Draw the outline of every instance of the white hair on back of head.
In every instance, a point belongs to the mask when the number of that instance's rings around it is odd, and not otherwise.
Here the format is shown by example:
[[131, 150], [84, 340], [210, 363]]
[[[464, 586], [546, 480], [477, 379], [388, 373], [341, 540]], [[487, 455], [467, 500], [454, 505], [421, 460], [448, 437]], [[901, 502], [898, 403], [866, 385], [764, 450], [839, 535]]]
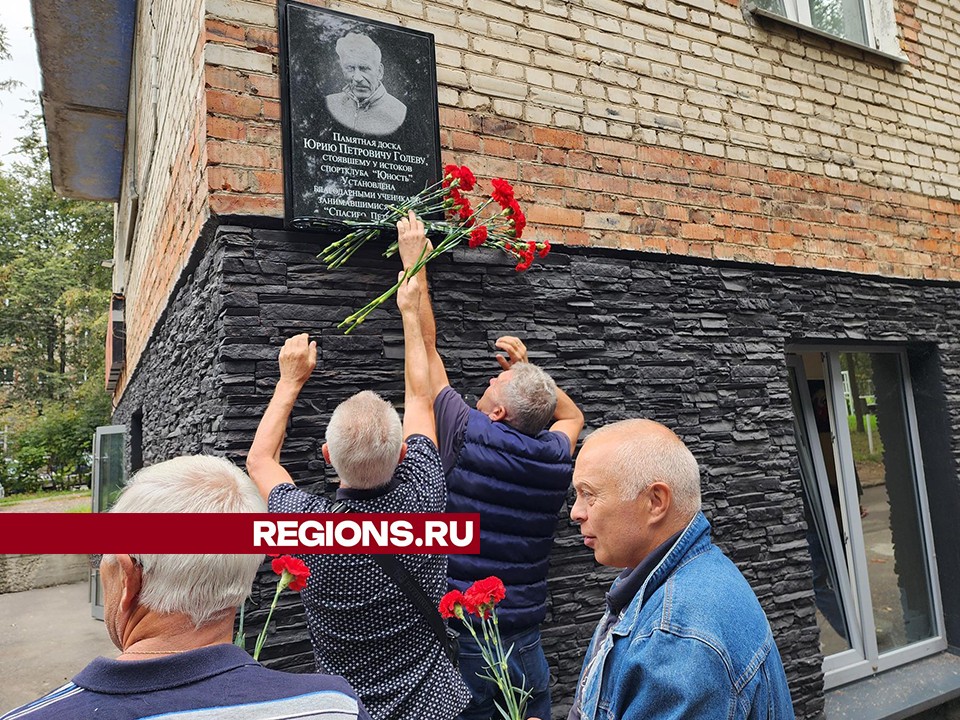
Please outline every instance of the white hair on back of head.
[[[204, 455], [179, 457], [147, 467], [137, 472], [125, 487], [110, 512], [129, 513], [263, 513], [268, 510], [255, 485], [242, 470], [224, 458]], [[259, 554], [141, 554], [135, 556], [144, 570], [139, 600], [146, 607], [160, 613], [182, 613], [188, 615], [198, 629], [226, 611], [234, 609], [246, 600], [263, 557]]]
[[[632, 419], [617, 422], [600, 428], [587, 437], [587, 441], [600, 439], [615, 434], [620, 436], [614, 450], [609, 451], [606, 460], [607, 472], [617, 480], [622, 500], [634, 500], [654, 482], [663, 482], [672, 489], [674, 507], [681, 516], [690, 518], [701, 509], [700, 473], [696, 459], [680, 438], [668, 428], [652, 421], [640, 419]], [[658, 426], [659, 432], [633, 432], [649, 422]]]
[[557, 403], [557, 385], [549, 374], [534, 364], [521, 362], [515, 364], [510, 368], [511, 374], [510, 380], [501, 390], [500, 401], [507, 412], [506, 418], [510, 425], [530, 436], [535, 436], [543, 430], [553, 417]]
[[354, 395], [338, 405], [332, 415], [326, 431], [326, 441], [332, 465], [342, 480], [350, 487], [362, 489], [376, 488], [385, 484], [391, 479], [397, 466], [403, 442], [402, 424], [397, 412], [391, 404], [372, 391], [364, 391]]

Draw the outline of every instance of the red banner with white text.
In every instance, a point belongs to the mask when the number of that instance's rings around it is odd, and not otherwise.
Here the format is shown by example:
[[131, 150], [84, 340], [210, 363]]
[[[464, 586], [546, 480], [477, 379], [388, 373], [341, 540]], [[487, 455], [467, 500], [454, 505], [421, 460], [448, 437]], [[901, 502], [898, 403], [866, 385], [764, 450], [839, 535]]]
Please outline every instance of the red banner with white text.
[[228, 514], [101, 513], [93, 514], [50, 513], [5, 513], [0, 516], [0, 554], [93, 554], [102, 553], [151, 554], [256, 554], [328, 553], [473, 554], [479, 552], [479, 514], [438, 513]]

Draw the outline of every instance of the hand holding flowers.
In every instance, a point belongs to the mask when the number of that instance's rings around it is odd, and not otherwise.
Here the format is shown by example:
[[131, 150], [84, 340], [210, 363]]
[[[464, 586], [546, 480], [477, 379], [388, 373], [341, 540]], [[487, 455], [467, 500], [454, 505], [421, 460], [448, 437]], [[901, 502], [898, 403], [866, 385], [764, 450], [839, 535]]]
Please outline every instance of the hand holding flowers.
[[[551, 249], [549, 242], [520, 241], [526, 226], [526, 218], [515, 196], [514, 189], [508, 181], [497, 177], [492, 182], [492, 191], [474, 208], [465, 194], [476, 188], [476, 178], [467, 166], [446, 165], [442, 180], [409, 200], [389, 209], [385, 215], [375, 222], [346, 222], [355, 229], [326, 248], [320, 257], [331, 270], [345, 263], [366, 241], [378, 236], [382, 230], [397, 225], [398, 241], [392, 243], [383, 254], [388, 258], [399, 251], [406, 270], [403, 277], [388, 290], [340, 323], [348, 333], [365, 320], [367, 316], [395, 293], [406, 278], [417, 273], [434, 258], [457, 247], [465, 241], [471, 249], [485, 246], [498, 248], [517, 262], [515, 268], [519, 273], [529, 268], [537, 255], [545, 258]], [[445, 214], [446, 222], [426, 222], [421, 219], [441, 212]], [[428, 232], [442, 237], [435, 246], [423, 241]], [[419, 253], [413, 258], [412, 238], [420, 239]], [[405, 232], [409, 242], [400, 244]]]

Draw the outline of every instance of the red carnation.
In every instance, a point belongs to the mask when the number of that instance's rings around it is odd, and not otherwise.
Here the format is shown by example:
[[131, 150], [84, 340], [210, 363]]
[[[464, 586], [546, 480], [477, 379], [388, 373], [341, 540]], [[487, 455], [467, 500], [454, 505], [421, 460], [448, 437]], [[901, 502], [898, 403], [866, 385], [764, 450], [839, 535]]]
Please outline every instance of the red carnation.
[[459, 205], [465, 201], [465, 199], [460, 192], [458, 188], [454, 187], [448, 188], [448, 190], [444, 205], [450, 212], [456, 212]]
[[477, 581], [467, 589], [464, 598], [466, 603], [476, 607], [476, 611], [482, 618], [499, 602], [505, 598], [505, 589], [502, 581], [494, 576]]
[[464, 165], [459, 167], [460, 173], [460, 186], [464, 191], [468, 192], [472, 190], [476, 183], [476, 179], [473, 173], [467, 166]]
[[473, 210], [469, 202], [466, 198], [461, 198], [461, 200], [458, 213], [461, 221], [469, 226], [475, 224], [472, 217], [473, 213]]
[[539, 253], [539, 257], [543, 258], [547, 257], [547, 256], [551, 250], [551, 244], [547, 239], [543, 244], [542, 248]]
[[534, 253], [527, 249], [518, 251], [518, 255], [521, 259], [515, 269], [518, 272], [522, 272], [530, 268], [534, 259]]
[[509, 208], [514, 232], [516, 237], [520, 238], [526, 225], [526, 220], [525, 216], [516, 200], [513, 200], [510, 204]]
[[459, 166], [451, 164], [444, 167], [443, 187], [450, 187], [455, 179], [457, 181], [456, 185], [468, 192], [474, 188], [476, 182], [476, 178], [470, 169], [466, 166]]
[[[463, 617], [463, 608], [465, 604], [465, 599], [461, 591], [455, 589], [448, 592], [442, 597], [438, 606], [438, 611], [443, 618]], [[458, 615], [457, 609], [458, 605], [461, 609]]]
[[492, 180], [493, 190], [491, 194], [492, 199], [498, 203], [504, 209], [508, 208], [514, 200], [514, 190], [509, 182], [501, 178], [496, 178]]
[[481, 225], [474, 228], [470, 233], [469, 246], [471, 248], [476, 248], [483, 244], [488, 238], [488, 231], [486, 225]]
[[444, 175], [442, 183], [442, 187], [450, 187], [453, 180], [459, 178], [459, 170], [458, 166], [451, 164], [444, 166]]
[[287, 555], [276, 558], [272, 561], [271, 566], [274, 572], [281, 576], [280, 585], [284, 585], [284, 580], [287, 580], [286, 587], [296, 592], [301, 591], [305, 586], [310, 574], [310, 570], [303, 561], [298, 558]]

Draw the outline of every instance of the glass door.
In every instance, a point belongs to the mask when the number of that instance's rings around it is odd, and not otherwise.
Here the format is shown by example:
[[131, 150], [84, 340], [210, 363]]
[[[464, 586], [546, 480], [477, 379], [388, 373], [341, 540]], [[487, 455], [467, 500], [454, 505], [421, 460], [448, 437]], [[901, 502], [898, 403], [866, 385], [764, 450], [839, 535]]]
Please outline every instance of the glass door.
[[[113, 425], [97, 427], [95, 433], [93, 446], [94, 450], [92, 482], [93, 486], [92, 499], [92, 509], [94, 513], [107, 511], [112, 507], [123, 487], [126, 480], [125, 448], [126, 438], [126, 425]], [[90, 585], [91, 610], [93, 617], [103, 620], [103, 600], [98, 568], [91, 568]]]
[[839, 685], [946, 648], [913, 399], [905, 353], [891, 349], [856, 348], [798, 352], [788, 356], [805, 509], [826, 688]]

